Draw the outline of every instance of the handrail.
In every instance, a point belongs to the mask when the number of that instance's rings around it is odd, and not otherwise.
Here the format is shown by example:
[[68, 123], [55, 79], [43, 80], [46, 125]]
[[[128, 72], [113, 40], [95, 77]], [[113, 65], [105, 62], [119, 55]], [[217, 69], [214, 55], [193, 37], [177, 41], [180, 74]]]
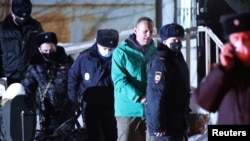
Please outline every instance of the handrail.
[[205, 74], [207, 75], [211, 69], [211, 47], [210, 42], [211, 44], [211, 38], [212, 40], [215, 44], [216, 50], [215, 54], [216, 58], [216, 62], [219, 62], [219, 50], [223, 47], [223, 43], [222, 42], [210, 28], [202, 26], [199, 26], [198, 28], [198, 32], [205, 32], [205, 40], [206, 38], [205, 47], [205, 60], [206, 70]]
[[221, 49], [223, 45], [222, 41], [217, 37], [215, 33], [213, 33], [213, 32], [210, 28], [203, 26], [198, 26], [198, 31], [201, 32], [202, 32], [202, 31], [207, 33], [210, 38], [214, 41], [217, 46]]
[[[82, 51], [90, 47], [95, 43], [95, 39], [92, 40], [78, 43], [64, 43], [60, 42], [57, 44], [64, 47], [67, 54], [69, 55], [73, 55], [77, 54]], [[123, 41], [124, 40], [132, 33], [133, 33], [133, 30], [129, 29], [131, 30], [125, 30], [119, 33], [119, 42]], [[155, 27], [154, 29], [153, 36], [154, 41], [158, 40], [158, 36], [156, 32], [157, 31]]]
[[188, 28], [184, 31], [186, 31], [185, 42], [186, 40], [186, 60], [189, 67], [190, 65], [190, 48], [191, 44], [190, 41], [197, 38], [197, 33], [200, 32], [205, 32], [205, 61], [204, 63], [206, 68], [205, 70], [207, 75], [211, 68], [210, 63], [211, 65], [211, 40], [215, 43], [216, 49], [216, 62], [219, 62], [219, 50], [222, 48], [223, 44], [222, 42], [217, 36], [209, 27], [203, 26], [199, 26], [197, 27], [192, 27]]
[[[218, 63], [219, 50], [222, 48], [223, 44], [220, 39], [216, 36], [210, 28], [205, 26], [199, 26], [195, 27], [185, 28], [186, 33], [184, 41], [185, 46], [183, 47], [186, 47], [186, 61], [188, 65], [189, 69], [190, 68], [190, 64], [191, 46], [191, 40], [197, 39], [198, 32], [204, 32], [205, 34], [205, 61], [206, 73], [207, 75], [210, 70], [211, 58], [210, 59], [211, 53], [210, 46], [211, 40], [215, 43], [216, 47], [216, 60]], [[79, 43], [60, 43], [58, 44], [64, 47], [67, 54], [72, 56], [76, 55], [80, 52], [92, 46], [95, 41], [95, 40], [96, 39], [88, 41]], [[126, 39], [133, 31], [134, 30], [128, 30], [120, 32], [119, 41], [120, 42]], [[155, 31], [154, 33], [153, 37], [154, 41], [157, 41], [159, 37], [159, 36]]]

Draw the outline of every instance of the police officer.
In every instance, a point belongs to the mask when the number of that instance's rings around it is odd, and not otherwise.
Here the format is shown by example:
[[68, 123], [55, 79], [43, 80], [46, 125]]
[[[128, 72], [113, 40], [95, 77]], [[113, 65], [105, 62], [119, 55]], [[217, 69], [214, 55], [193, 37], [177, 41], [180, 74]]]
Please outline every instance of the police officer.
[[10, 13], [5, 17], [3, 21], [0, 22], [0, 77], [7, 77], [7, 86], [8, 86], [15, 82], [20, 83], [24, 76], [25, 72], [27, 68], [27, 65], [32, 56], [37, 53], [37, 49], [34, 45], [35, 38], [37, 34], [43, 31], [42, 24], [31, 16], [32, 8], [32, 4], [30, 0], [11, 0], [11, 6]]
[[78, 104], [78, 99], [83, 100], [82, 110], [83, 116], [85, 119], [88, 137], [89, 141], [116, 141], [117, 136], [116, 121], [114, 115], [114, 92], [113, 84], [111, 78], [111, 56], [114, 49], [118, 43], [119, 36], [117, 31], [113, 29], [100, 29], [97, 32], [96, 44], [95, 42], [92, 47], [80, 53], [74, 64], [71, 68], [69, 72], [68, 83], [68, 90], [69, 98], [76, 104]]
[[42, 137], [52, 135], [57, 128], [64, 122], [68, 119], [74, 116], [75, 112], [74, 106], [72, 102], [70, 102], [67, 96], [67, 85], [68, 71], [74, 61], [71, 57], [67, 55], [63, 47], [57, 45], [58, 42], [56, 34], [53, 32], [43, 32], [36, 35], [37, 41], [36, 39], [37, 46], [39, 53], [33, 56], [28, 67], [25, 77], [22, 81], [26, 94], [28, 98], [27, 102], [31, 102], [36, 95], [38, 89], [38, 94], [37, 99], [41, 132], [36, 132], [36, 139], [38, 140]]
[[163, 26], [160, 30], [161, 43], [160, 42], [156, 53], [150, 61], [147, 66], [148, 80], [146, 96], [147, 101], [146, 108], [146, 116], [147, 124], [150, 135], [155, 137], [155, 140], [160, 141], [182, 141], [186, 135], [188, 126], [187, 121], [189, 101], [190, 96], [189, 95], [190, 91], [189, 72], [188, 67], [185, 61], [181, 52], [182, 44], [182, 40], [184, 36], [184, 30], [182, 26], [176, 23], [172, 23]]

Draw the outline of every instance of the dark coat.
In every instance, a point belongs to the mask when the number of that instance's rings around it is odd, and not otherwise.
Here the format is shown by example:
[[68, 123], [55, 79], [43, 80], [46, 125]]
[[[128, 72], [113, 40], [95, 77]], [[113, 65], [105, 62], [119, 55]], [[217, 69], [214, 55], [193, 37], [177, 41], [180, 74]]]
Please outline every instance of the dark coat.
[[14, 24], [13, 20], [11, 15], [8, 15], [0, 24], [0, 76], [3, 77], [10, 77], [16, 79], [22, 79], [24, 76], [27, 66], [28, 62], [32, 56], [36, 53], [37, 53], [37, 48], [33, 45], [35, 45], [35, 40], [36, 34], [42, 32], [43, 30], [40, 23], [34, 19], [30, 17], [25, 25], [21, 26], [18, 26]]
[[81, 102], [82, 114], [85, 120], [86, 126], [88, 130], [87, 135], [91, 141], [95, 141], [102, 140], [112, 141], [116, 140], [117, 136], [116, 120], [114, 114], [114, 90], [113, 83], [111, 79], [111, 57], [102, 57], [98, 50], [96, 42], [92, 47], [80, 53], [71, 68], [68, 75], [68, 90], [69, 98], [76, 104], [80, 104], [77, 102]]
[[181, 53], [175, 53], [166, 46], [162, 44], [160, 44], [156, 53], [149, 62], [147, 66], [148, 80], [146, 98], [147, 98], [146, 111], [146, 116], [148, 128], [151, 135], [156, 132], [166, 131], [166, 135], [173, 136], [181, 136], [185, 135], [188, 126], [187, 122], [188, 110], [190, 98], [190, 89], [189, 72], [188, 67]]
[[67, 88], [68, 71], [70, 67], [73, 63], [73, 59], [66, 55], [64, 48], [57, 46], [57, 51], [56, 53], [57, 57], [54, 63], [49, 63], [45, 61], [42, 57], [40, 53], [33, 56], [28, 67], [25, 77], [22, 81], [24, 87], [27, 95], [32, 100], [36, 95], [38, 89], [37, 101], [38, 107], [40, 111], [40, 98], [41, 94], [45, 91], [47, 85], [52, 75], [54, 74], [54, 79], [49, 87], [45, 98], [46, 108], [46, 112], [50, 117], [57, 125], [62, 122], [66, 119], [73, 116], [74, 110], [72, 103], [70, 106], [70, 102], [67, 96]]
[[244, 124], [249, 125], [250, 123], [250, 80], [250, 68], [243, 67], [240, 63], [236, 63], [237, 65], [232, 71], [228, 72], [224, 71], [220, 65], [215, 65], [212, 69], [210, 73], [206, 76], [195, 91], [192, 97], [197, 103], [199, 105], [203, 108], [211, 112], [218, 112], [218, 119], [217, 124], [228, 125], [240, 124]]
[[69, 97], [76, 105], [79, 101], [78, 100], [83, 98], [85, 102], [87, 102], [89, 106], [94, 105], [91, 107], [100, 108], [113, 108], [114, 106], [114, 92], [113, 83], [111, 79], [111, 57], [105, 58], [101, 57], [97, 50], [97, 44], [94, 44], [92, 47], [80, 53], [74, 64], [69, 71], [68, 86], [69, 87], [68, 92]]

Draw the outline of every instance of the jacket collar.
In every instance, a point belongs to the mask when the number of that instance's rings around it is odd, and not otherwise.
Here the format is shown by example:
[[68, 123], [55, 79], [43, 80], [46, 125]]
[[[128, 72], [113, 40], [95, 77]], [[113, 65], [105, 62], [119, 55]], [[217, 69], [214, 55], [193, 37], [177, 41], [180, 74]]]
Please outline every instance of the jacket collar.
[[151, 40], [150, 44], [143, 46], [139, 45], [136, 40], [136, 35], [135, 34], [131, 34], [128, 38], [127, 40], [126, 38], [126, 41], [130, 46], [139, 51], [143, 53], [143, 54], [147, 54], [146, 53], [148, 50], [150, 46], [153, 42], [153, 40]]

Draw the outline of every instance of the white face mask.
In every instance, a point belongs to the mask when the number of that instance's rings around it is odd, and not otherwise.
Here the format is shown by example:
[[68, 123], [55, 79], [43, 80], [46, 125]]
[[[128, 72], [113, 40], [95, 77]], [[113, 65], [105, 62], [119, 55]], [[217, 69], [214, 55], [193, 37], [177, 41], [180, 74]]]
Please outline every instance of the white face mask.
[[105, 51], [105, 48], [99, 47], [98, 46], [98, 50], [100, 54], [104, 57], [110, 57], [112, 55], [113, 51], [114, 50], [110, 50], [106, 49]]

